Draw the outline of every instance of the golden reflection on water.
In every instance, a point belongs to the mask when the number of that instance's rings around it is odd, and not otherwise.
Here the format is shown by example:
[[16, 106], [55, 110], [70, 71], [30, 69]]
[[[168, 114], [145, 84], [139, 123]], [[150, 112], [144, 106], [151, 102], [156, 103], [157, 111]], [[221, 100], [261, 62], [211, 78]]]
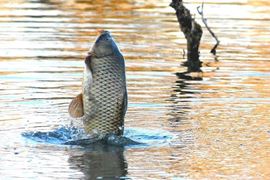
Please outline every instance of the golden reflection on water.
[[[134, 0], [60, 1], [55, 0], [41, 1], [2, 1], [0, 3], [0, 49], [0, 109], [0, 136], [0, 153], [7, 155], [0, 157], [1, 164], [0, 173], [4, 178], [36, 178], [40, 176], [50, 178], [62, 177], [69, 178], [89, 178], [95, 176], [122, 176], [138, 179], [171, 179], [180, 177], [188, 179], [267, 179], [270, 175], [269, 164], [270, 144], [269, 140], [270, 123], [269, 119], [270, 105], [270, 65], [269, 2], [264, 0], [215, 1], [211, 0], [205, 1], [205, 15], [221, 41], [217, 57], [213, 57], [209, 52], [214, 42], [205, 28], [201, 46], [201, 60], [203, 64], [200, 72], [186, 73], [186, 67], [179, 65], [185, 61], [182, 49], [186, 48], [185, 40], [180, 32], [173, 9], [168, 6], [168, 1]], [[69, 124], [67, 109], [68, 103], [80, 90], [83, 66], [82, 60], [95, 38], [97, 29], [108, 29], [112, 32], [126, 58], [129, 99], [129, 107], [126, 119], [126, 127], [137, 127], [157, 130], [166, 130], [174, 134], [175, 138], [167, 146], [129, 149], [100, 148], [89, 150], [73, 149], [27, 143], [20, 138], [20, 133], [27, 130], [50, 130], [61, 124]], [[201, 1], [193, 0], [187, 4], [194, 14]], [[21, 164], [12, 169], [15, 158]], [[12, 175], [14, 171], [19, 172], [17, 176]], [[108, 161], [117, 162], [111, 165]], [[200, 22], [200, 16], [195, 16]]]

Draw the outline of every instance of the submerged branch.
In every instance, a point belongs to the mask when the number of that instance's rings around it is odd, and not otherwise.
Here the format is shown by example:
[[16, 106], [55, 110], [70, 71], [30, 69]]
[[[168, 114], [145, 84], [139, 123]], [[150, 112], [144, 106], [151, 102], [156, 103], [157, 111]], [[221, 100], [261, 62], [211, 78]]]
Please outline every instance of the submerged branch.
[[[207, 19], [205, 18], [204, 17], [203, 6], [204, 8], [204, 3], [202, 3], [202, 5], [197, 7], [197, 10], [198, 12], [201, 16], [202, 21], [209, 32], [216, 41], [216, 43], [214, 47], [212, 48], [211, 53], [215, 55], [216, 55], [216, 49], [218, 46], [220, 42], [217, 37], [208, 25], [207, 23]], [[201, 10], [199, 9], [200, 7], [201, 9]]]

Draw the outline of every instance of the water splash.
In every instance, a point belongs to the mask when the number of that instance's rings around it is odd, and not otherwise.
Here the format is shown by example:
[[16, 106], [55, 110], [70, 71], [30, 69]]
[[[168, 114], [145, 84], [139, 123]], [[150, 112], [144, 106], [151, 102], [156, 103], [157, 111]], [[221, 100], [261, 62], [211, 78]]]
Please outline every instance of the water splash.
[[22, 133], [22, 136], [28, 139], [30, 139], [37, 142], [47, 143], [54, 144], [64, 144], [70, 141], [74, 141], [78, 140], [89, 139], [90, 137], [85, 133], [83, 129], [81, 129], [74, 127], [72, 127], [62, 126], [52, 131], [46, 132], [36, 131], [30, 132], [26, 132]]
[[173, 137], [173, 135], [167, 131], [157, 130], [156, 131], [152, 130], [148, 130], [136, 128], [129, 128], [125, 130], [123, 137], [119, 137], [114, 135], [109, 135], [100, 141], [97, 139], [90, 136], [86, 134], [84, 130], [80, 128], [64, 126], [62, 126], [54, 130], [47, 132], [36, 131], [34, 132], [25, 132], [21, 135], [26, 138], [36, 142], [53, 144], [64, 145], [78, 145], [83, 146], [90, 145], [94, 143], [103, 143], [111, 145], [122, 146], [134, 146], [138, 147], [144, 146], [142, 147], [149, 146], [159, 146], [168, 144]]

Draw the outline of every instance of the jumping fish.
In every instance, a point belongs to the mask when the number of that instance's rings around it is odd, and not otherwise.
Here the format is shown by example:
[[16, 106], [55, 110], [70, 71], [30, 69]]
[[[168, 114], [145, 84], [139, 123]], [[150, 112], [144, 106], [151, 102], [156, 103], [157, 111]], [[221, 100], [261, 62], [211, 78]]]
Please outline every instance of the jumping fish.
[[110, 33], [107, 31], [101, 31], [93, 46], [88, 53], [87, 57], [85, 59], [85, 63], [82, 88], [82, 93], [75, 97], [71, 102], [69, 106], [69, 113], [72, 118], [82, 118], [84, 129], [87, 134], [97, 136], [101, 139], [107, 135], [112, 134], [119, 136], [123, 135], [124, 125], [124, 119], [126, 112], [128, 103], [126, 83], [125, 66], [125, 61], [123, 56]]

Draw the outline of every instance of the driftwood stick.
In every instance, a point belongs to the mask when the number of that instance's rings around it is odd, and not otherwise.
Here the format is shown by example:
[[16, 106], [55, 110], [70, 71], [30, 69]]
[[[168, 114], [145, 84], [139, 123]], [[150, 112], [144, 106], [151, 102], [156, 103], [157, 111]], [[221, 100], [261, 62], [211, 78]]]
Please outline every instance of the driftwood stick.
[[201, 65], [201, 63], [199, 59], [199, 48], [201, 37], [203, 32], [201, 27], [192, 17], [189, 10], [184, 6], [182, 0], [172, 0], [170, 6], [175, 9], [178, 22], [181, 30], [184, 34], [185, 37], [187, 41], [187, 51], [188, 49], [187, 56], [188, 57], [187, 66], [188, 66], [190, 71], [196, 71]]
[[[211, 53], [215, 55], [216, 55], [216, 49], [218, 46], [220, 42], [217, 37], [208, 25], [207, 22], [207, 20], [204, 16], [203, 7], [204, 9], [204, 3], [202, 3], [202, 5], [197, 7], [197, 10], [198, 12], [201, 16], [202, 21], [209, 32], [216, 41], [216, 43], [214, 47], [212, 48]], [[201, 11], [200, 9], [201, 7]]]

